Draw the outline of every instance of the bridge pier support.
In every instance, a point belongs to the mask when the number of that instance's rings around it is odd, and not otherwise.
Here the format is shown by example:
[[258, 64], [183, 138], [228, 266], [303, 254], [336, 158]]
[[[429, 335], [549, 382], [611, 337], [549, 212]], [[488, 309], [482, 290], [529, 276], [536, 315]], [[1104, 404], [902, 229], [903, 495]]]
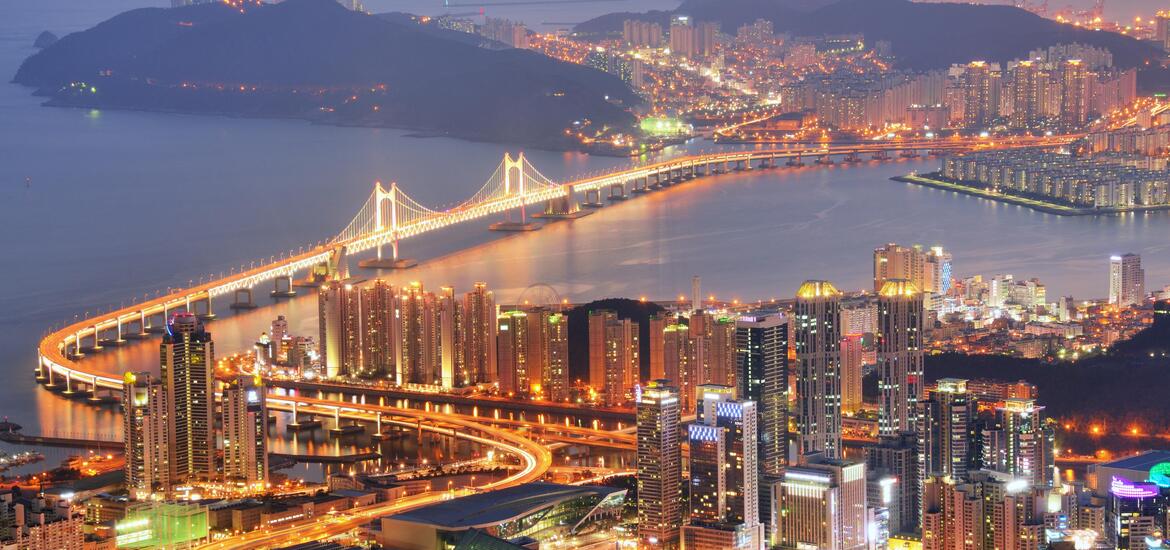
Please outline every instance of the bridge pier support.
[[384, 257], [384, 249], [385, 243], [379, 243], [376, 248], [376, 259], [359, 260], [358, 265], [362, 268], [385, 269], [405, 269], [417, 266], [417, 261], [413, 259], [400, 259], [398, 256], [398, 246], [396, 241], [391, 243], [392, 247], [392, 252], [391, 257]]
[[213, 310], [212, 298], [209, 295], [204, 298], [198, 299], [193, 302], [189, 301], [188, 310], [202, 320], [206, 321], [213, 320], [216, 316]]
[[607, 199], [612, 202], [623, 201], [629, 197], [626, 194], [624, 184], [622, 183], [616, 183], [611, 185], [610, 185]]
[[874, 160], [888, 160], [889, 158], [888, 154], [884, 151], [877, 151], [872, 154], [871, 157]]
[[582, 204], [582, 206], [593, 208], [599, 208], [603, 206], [600, 197], [601, 194], [600, 189], [589, 189], [585, 191], [585, 200]]
[[127, 342], [124, 332], [124, 323], [123, 318], [119, 316], [115, 320], [114, 338], [105, 342], [108, 345], [118, 346], [126, 344]]
[[65, 371], [65, 385], [62, 394], [66, 396], [71, 396], [75, 394], [73, 385], [72, 376], [70, 371]]
[[798, 153], [796, 157], [789, 159], [786, 163], [787, 166], [792, 167], [803, 167], [804, 165], [801, 154]]
[[833, 165], [834, 161], [832, 160], [831, 155], [826, 153], [820, 156], [815, 162], [819, 165]]
[[376, 412], [375, 432], [370, 436], [372, 440], [379, 441], [390, 439], [390, 434], [384, 431], [383, 422], [383, 416], [381, 411]]
[[253, 300], [253, 292], [251, 287], [247, 288], [235, 289], [233, 302], [228, 306], [233, 310], [246, 310], [253, 309], [257, 307]]
[[161, 321], [158, 326], [152, 324], [148, 316], [145, 322], [149, 324], [145, 330], [146, 332], [155, 333], [164, 333], [166, 330], [166, 326], [168, 322], [169, 314], [169, 305], [164, 303], [162, 312], [161, 313]]
[[92, 351], [99, 351], [103, 349], [100, 339], [100, 333], [96, 325], [91, 326], [92, 334], [92, 345], [89, 349]]
[[279, 276], [274, 279], [274, 287], [270, 294], [271, 297], [276, 298], [288, 298], [296, 296], [296, 292], [293, 288], [293, 278], [291, 274], [289, 275], [283, 275]]

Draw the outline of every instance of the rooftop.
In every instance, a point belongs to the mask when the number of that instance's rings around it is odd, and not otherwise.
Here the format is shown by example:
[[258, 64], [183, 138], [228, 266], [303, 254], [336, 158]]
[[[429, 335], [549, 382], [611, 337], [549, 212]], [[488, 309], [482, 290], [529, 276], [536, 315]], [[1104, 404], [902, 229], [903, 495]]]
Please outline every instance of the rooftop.
[[534, 482], [487, 493], [481, 493], [450, 500], [391, 516], [395, 520], [435, 525], [446, 529], [457, 529], [500, 524], [534, 510], [554, 505], [565, 500], [588, 496], [596, 496], [602, 498], [625, 489], [597, 486], [577, 486], [538, 482]]
[[1164, 462], [1170, 462], [1170, 451], [1164, 450], [1151, 450], [1138, 455], [1124, 458], [1114, 461], [1100, 464], [1099, 467], [1104, 467], [1120, 469], [1141, 470], [1147, 471], [1157, 464]]

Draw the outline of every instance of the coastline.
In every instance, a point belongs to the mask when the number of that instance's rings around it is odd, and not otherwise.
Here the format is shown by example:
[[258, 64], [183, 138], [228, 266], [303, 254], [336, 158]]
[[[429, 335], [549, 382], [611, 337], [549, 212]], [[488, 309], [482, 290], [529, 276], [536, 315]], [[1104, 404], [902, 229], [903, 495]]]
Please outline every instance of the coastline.
[[974, 187], [949, 182], [934, 178], [934, 172], [923, 175], [911, 174], [889, 178], [894, 181], [915, 184], [942, 190], [951, 191], [999, 202], [1021, 206], [1049, 214], [1064, 216], [1102, 216], [1123, 214], [1128, 213], [1170, 210], [1170, 205], [1142, 206], [1130, 208], [1080, 208], [1028, 198], [992, 192]]
[[[292, 120], [301, 121], [313, 125], [330, 126], [342, 128], [374, 128], [400, 130], [406, 132], [405, 137], [420, 139], [437, 138], [451, 138], [470, 142], [502, 144], [558, 152], [576, 152], [603, 157], [622, 158], [630, 158], [631, 155], [596, 148], [572, 147], [550, 140], [518, 141], [487, 135], [455, 132], [434, 128], [427, 128], [407, 125], [379, 124], [357, 121], [344, 121], [290, 114], [253, 115], [229, 111], [208, 111], [154, 108], [138, 106], [94, 104], [64, 101], [56, 97], [49, 96], [47, 100], [41, 103], [41, 107], [85, 109], [91, 109], [192, 116], [211, 116], [240, 119], [281, 120]], [[34, 92], [34, 96], [40, 95]]]

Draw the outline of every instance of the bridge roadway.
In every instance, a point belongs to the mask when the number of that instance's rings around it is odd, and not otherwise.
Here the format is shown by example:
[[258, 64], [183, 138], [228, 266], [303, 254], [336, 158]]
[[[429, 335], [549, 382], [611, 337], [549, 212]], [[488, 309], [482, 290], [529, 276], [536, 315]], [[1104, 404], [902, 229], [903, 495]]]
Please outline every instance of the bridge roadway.
[[[552, 467], [552, 453], [540, 444], [511, 431], [465, 420], [459, 415], [449, 415], [433, 411], [422, 411], [374, 405], [343, 403], [297, 397], [291, 398], [270, 395], [267, 400], [269, 407], [275, 410], [292, 412], [294, 399], [300, 412], [332, 416], [336, 414], [343, 418], [369, 422], [379, 422], [414, 429], [419, 429], [472, 441], [499, 449], [521, 458], [522, 468], [505, 478], [477, 487], [476, 491], [487, 491], [509, 487], [538, 480]], [[438, 491], [344, 511], [336, 514], [279, 527], [262, 529], [207, 544], [204, 548], [225, 549], [262, 548], [289, 545], [300, 541], [319, 540], [357, 528], [378, 518], [455, 497], [470, 494], [470, 490]]]
[[393, 403], [399, 400], [409, 400], [422, 403], [498, 409], [526, 413], [561, 415], [589, 420], [608, 421], [632, 424], [635, 420], [635, 411], [630, 408], [619, 408], [597, 407], [545, 401], [518, 401], [500, 397], [412, 391], [386, 385], [347, 384], [316, 381], [302, 381], [283, 378], [269, 378], [265, 380], [266, 387], [297, 391], [297, 395], [310, 395], [315, 392], [322, 392], [326, 394], [339, 394], [345, 400], [359, 399], [363, 402]]
[[[545, 422], [456, 413], [443, 413], [434, 409], [426, 410], [330, 400], [299, 395], [289, 396], [270, 393], [267, 397], [270, 408], [302, 415], [306, 413], [367, 421], [376, 424], [388, 424], [416, 428], [421, 418], [438, 423], [433, 431], [447, 435], [458, 435], [451, 430], [473, 426], [486, 427], [503, 426], [509, 434], [530, 433], [537, 437], [564, 443], [615, 447], [632, 450], [636, 442], [636, 437], [632, 430], [634, 417], [631, 413], [627, 427], [617, 430], [601, 430], [552, 422]], [[444, 425], [449, 421], [460, 421], [461, 425]], [[407, 411], [410, 415], [401, 415]]]
[[[645, 181], [642, 189], [649, 190], [649, 177], [663, 185], [675, 180], [712, 175], [722, 167], [751, 170], [755, 162], [764, 167], [775, 167], [776, 159], [827, 158], [832, 156], [929, 151], [957, 151], [988, 144], [987, 140], [929, 140], [840, 146], [715, 152], [684, 156], [589, 177], [525, 193], [522, 184], [519, 192], [505, 190], [504, 194], [495, 193], [475, 203], [466, 203], [445, 212], [426, 211], [428, 215], [388, 227], [381, 220], [376, 223], [377, 230], [339, 239], [213, 280], [68, 324], [49, 333], [39, 343], [37, 378], [54, 385], [61, 378], [68, 392], [77, 385], [95, 389], [121, 390], [122, 378], [89, 371], [77, 362], [84, 350], [100, 350], [104, 341], [118, 343], [129, 337], [142, 337], [148, 333], [152, 317], [179, 310], [193, 311], [205, 304], [204, 314], [211, 314], [211, 299], [241, 290], [251, 291], [258, 284], [280, 278], [290, 281], [293, 274], [330, 262], [342, 248], [347, 253], [363, 251], [450, 225], [523, 206], [581, 193], [598, 192], [602, 189]], [[1072, 140], [1068, 135], [1049, 138], [1035, 138], [996, 143], [998, 147], [1056, 146]], [[391, 210], [412, 202], [403, 197]], [[92, 345], [83, 349], [83, 341], [92, 339]], [[508, 172], [510, 157], [501, 166]], [[127, 327], [134, 327], [135, 332], [127, 332]], [[103, 333], [110, 337], [103, 341]]]

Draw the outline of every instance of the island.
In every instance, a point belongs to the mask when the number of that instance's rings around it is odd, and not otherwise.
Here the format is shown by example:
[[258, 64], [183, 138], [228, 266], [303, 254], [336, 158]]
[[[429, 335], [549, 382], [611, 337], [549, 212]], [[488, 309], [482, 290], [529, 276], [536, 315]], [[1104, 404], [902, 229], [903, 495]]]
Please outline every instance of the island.
[[66, 36], [24, 60], [13, 81], [34, 88], [52, 106], [125, 109], [253, 117], [297, 118], [325, 124], [407, 128], [422, 134], [570, 149], [580, 145], [568, 135], [585, 127], [635, 128], [635, 119], [627, 110], [641, 101], [619, 78], [589, 67], [563, 62], [527, 50], [486, 48], [424, 30], [399, 18], [373, 16], [345, 9], [333, 0], [290, 0], [280, 3], [213, 3], [177, 8], [143, 8], [122, 13], [87, 30]]

